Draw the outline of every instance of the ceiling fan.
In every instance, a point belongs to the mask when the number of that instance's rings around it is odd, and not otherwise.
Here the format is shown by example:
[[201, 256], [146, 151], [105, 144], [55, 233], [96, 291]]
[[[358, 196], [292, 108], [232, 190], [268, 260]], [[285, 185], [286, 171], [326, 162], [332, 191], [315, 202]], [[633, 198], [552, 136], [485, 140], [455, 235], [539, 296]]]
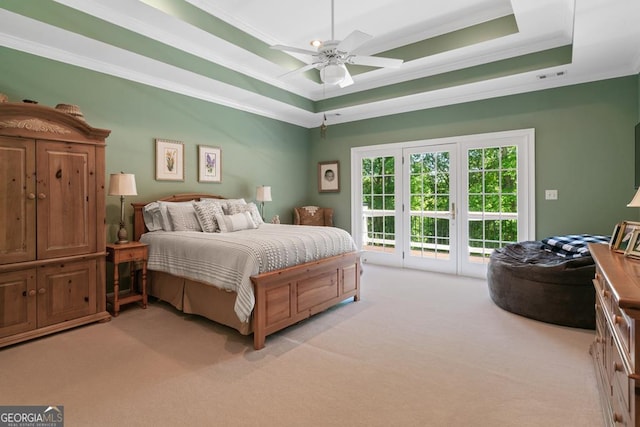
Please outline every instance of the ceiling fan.
[[354, 82], [346, 66], [348, 64], [360, 65], [385, 68], [398, 68], [404, 60], [398, 59], [358, 55], [355, 50], [373, 37], [358, 30], [351, 32], [343, 41], [335, 40], [334, 33], [334, 0], [331, 0], [331, 40], [319, 42], [316, 51], [281, 45], [272, 45], [273, 49], [310, 55], [313, 59], [309, 64], [282, 75], [283, 77], [304, 72], [313, 68], [320, 70], [320, 78], [324, 84], [337, 85], [342, 88], [350, 85]]

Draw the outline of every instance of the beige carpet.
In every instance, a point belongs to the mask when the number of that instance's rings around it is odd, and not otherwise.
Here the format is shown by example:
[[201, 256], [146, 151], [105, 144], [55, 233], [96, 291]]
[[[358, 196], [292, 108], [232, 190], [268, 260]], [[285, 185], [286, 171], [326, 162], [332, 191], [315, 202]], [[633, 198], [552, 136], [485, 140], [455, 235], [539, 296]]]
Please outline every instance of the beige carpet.
[[91, 325], [0, 350], [0, 404], [64, 405], [66, 426], [545, 426], [602, 426], [602, 416], [596, 389], [595, 375], [588, 350], [594, 331], [566, 328], [538, 322], [505, 312], [491, 302], [485, 281], [368, 265], [364, 269], [361, 301], [342, 305], [268, 338], [265, 350], [253, 351], [252, 340], [202, 318], [180, 314], [163, 303], [152, 303], [146, 311], [132, 304], [111, 322]]

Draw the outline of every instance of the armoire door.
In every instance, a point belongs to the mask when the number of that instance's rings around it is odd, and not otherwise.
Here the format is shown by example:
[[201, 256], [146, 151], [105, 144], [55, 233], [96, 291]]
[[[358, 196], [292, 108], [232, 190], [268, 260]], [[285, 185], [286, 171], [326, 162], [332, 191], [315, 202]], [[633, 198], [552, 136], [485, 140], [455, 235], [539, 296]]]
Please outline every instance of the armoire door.
[[33, 140], [17, 138], [0, 137], [0, 264], [6, 264], [34, 260], [36, 255], [36, 236], [35, 221], [36, 211], [35, 188], [35, 144]]
[[36, 328], [36, 299], [36, 269], [25, 269], [0, 274], [0, 338], [32, 330]]
[[91, 260], [67, 263], [56, 263], [39, 267], [37, 279], [37, 324], [39, 328], [96, 313], [96, 260]]
[[91, 145], [74, 144], [37, 140], [37, 198], [38, 258], [42, 259], [95, 252], [96, 247], [96, 203], [95, 148]]

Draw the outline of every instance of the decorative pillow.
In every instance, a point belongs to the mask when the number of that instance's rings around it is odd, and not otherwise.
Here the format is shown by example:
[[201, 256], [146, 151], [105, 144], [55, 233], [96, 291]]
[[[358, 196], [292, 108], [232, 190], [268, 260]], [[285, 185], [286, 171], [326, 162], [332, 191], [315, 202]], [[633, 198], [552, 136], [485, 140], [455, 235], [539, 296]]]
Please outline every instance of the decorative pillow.
[[226, 199], [205, 198], [204, 198], [200, 198], [200, 201], [203, 202], [211, 203], [220, 205], [222, 207], [226, 206]]
[[161, 230], [163, 229], [163, 224], [161, 211], [159, 202], [151, 202], [143, 207], [143, 217], [147, 230], [151, 232]]
[[232, 207], [246, 205], [246, 201], [244, 199], [240, 198], [241, 199], [225, 199], [226, 204], [222, 207], [227, 215], [231, 214], [230, 210]]
[[204, 201], [212, 203], [215, 203], [221, 206], [225, 212], [226, 213], [230, 205], [237, 204], [246, 204], [246, 201], [243, 199], [225, 199], [205, 198], [200, 198], [200, 201]]
[[253, 221], [257, 225], [263, 224], [264, 222], [255, 203], [252, 202], [247, 204], [232, 204], [229, 208], [227, 213], [231, 215], [245, 212], [249, 212]]
[[557, 255], [568, 258], [575, 258], [590, 255], [588, 247], [588, 243], [608, 243], [611, 236], [582, 234], [578, 234], [576, 235], [553, 236], [548, 238], [542, 239], [543, 247], [547, 251], [556, 253]]
[[250, 213], [246, 212], [229, 215], [216, 215], [216, 219], [221, 232], [223, 233], [249, 229], [254, 229], [258, 227], [253, 221], [251, 217]]
[[212, 203], [208, 201], [203, 201], [197, 202], [193, 201], [193, 206], [199, 223], [203, 231], [210, 233], [216, 232], [219, 228], [215, 215], [224, 215], [224, 213], [221, 205], [217, 203]]
[[167, 206], [167, 210], [171, 225], [173, 231], [203, 231], [196, 215], [196, 211], [190, 201], [187, 205], [177, 204], [172, 204]]

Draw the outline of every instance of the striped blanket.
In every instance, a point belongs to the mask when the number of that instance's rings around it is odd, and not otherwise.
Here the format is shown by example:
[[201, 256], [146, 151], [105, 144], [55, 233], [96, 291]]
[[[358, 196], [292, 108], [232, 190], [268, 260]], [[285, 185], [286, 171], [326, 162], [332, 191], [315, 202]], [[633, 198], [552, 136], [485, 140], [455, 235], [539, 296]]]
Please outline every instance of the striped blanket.
[[210, 233], [187, 231], [174, 232], [156, 231], [144, 234], [139, 241], [149, 244], [148, 269], [160, 271], [214, 285], [220, 288], [235, 291], [238, 295], [233, 309], [242, 322], [248, 322], [255, 303], [251, 276], [357, 250], [354, 241], [346, 231], [336, 227], [300, 226], [277, 224], [261, 224], [259, 228], [228, 233]]

